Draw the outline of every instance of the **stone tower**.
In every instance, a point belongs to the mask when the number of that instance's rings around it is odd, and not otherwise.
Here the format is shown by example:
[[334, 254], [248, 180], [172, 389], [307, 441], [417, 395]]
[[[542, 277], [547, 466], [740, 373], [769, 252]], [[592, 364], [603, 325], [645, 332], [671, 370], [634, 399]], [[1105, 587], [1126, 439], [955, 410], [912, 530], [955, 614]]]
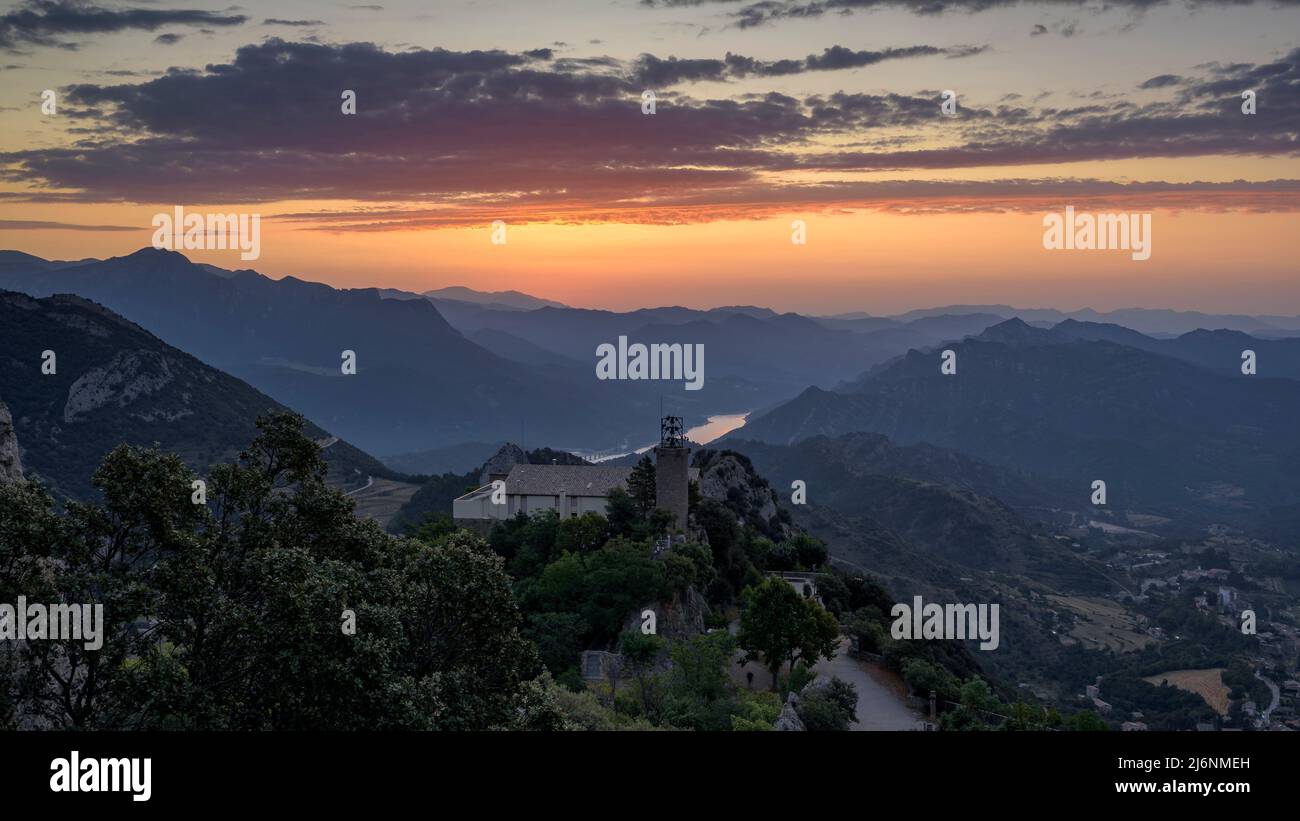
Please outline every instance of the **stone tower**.
[[683, 433], [683, 423], [681, 417], [668, 416], [661, 419], [661, 443], [655, 448], [656, 460], [655, 480], [656, 498], [656, 507], [670, 511], [674, 518], [669, 530], [684, 530], [687, 524], [689, 504], [688, 472], [690, 455]]

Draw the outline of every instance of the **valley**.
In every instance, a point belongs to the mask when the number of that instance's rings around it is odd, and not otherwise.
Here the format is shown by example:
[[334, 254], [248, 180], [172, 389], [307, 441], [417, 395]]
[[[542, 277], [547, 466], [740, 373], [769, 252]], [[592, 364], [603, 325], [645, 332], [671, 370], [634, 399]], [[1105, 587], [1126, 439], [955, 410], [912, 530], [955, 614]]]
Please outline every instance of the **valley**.
[[[86, 298], [3, 295], [6, 378], [0, 381], [26, 470], [66, 499], [91, 498], [91, 467], [117, 443], [161, 444], [198, 470], [233, 455], [259, 415], [303, 403], [327, 466], [326, 482], [341, 491], [357, 516], [400, 534], [449, 515], [453, 500], [478, 485], [515, 436], [555, 443], [583, 441], [590, 447], [516, 450], [534, 464], [597, 464], [630, 468], [653, 449], [642, 432], [619, 433], [660, 403], [687, 416], [685, 438], [699, 459], [733, 452], [752, 462], [753, 484], [741, 496], [772, 494], [764, 509], [826, 543], [833, 564], [880, 582], [897, 600], [998, 602], [1003, 628], [997, 651], [974, 653], [959, 669], [978, 670], [1003, 694], [1030, 694], [1066, 709], [1126, 705], [1153, 726], [1186, 729], [1210, 719], [1191, 703], [1162, 697], [1161, 681], [1207, 699], [1220, 727], [1260, 722], [1238, 681], [1242, 663], [1278, 687], [1297, 661], [1296, 531], [1286, 522], [1296, 498], [1285, 455], [1300, 446], [1288, 421], [1300, 410], [1300, 385], [1285, 376], [1248, 383], [1219, 365], [1241, 341], [1197, 332], [1169, 340], [1070, 318], [1044, 328], [993, 314], [916, 317], [909, 322], [795, 318], [757, 310], [640, 310], [634, 319], [686, 340], [782, 336], [781, 346], [888, 343], [821, 372], [824, 388], [787, 379], [743, 346], [709, 350], [710, 376], [702, 398], [659, 395], [633, 383], [590, 408], [599, 424], [570, 411], [583, 402], [567, 387], [543, 401], [525, 400], [521, 423], [470, 424], [444, 405], [447, 347], [419, 370], [391, 356], [430, 328], [472, 358], [519, 357], [487, 368], [490, 389], [468, 388], [475, 408], [506, 407], [492, 396], [516, 396], [532, 378], [570, 387], [597, 381], [576, 356], [584, 344], [629, 320], [621, 315], [497, 302], [396, 293], [381, 297], [233, 272], [217, 276], [175, 255], [141, 254], [78, 265], [16, 261], [0, 277], [38, 295], [70, 286], [95, 293], [230, 367], [230, 376]], [[277, 316], [294, 304], [331, 326], [335, 342], [231, 325], [253, 303]], [[154, 285], [164, 279], [208, 290], [232, 309], [179, 323]], [[329, 375], [326, 351], [343, 344], [349, 329], [381, 340], [364, 349], [357, 381]], [[60, 372], [43, 381], [26, 377], [48, 348], [60, 352]], [[1248, 609], [1260, 615], [1258, 638], [1232, 638], [1237, 614]], [[943, 377], [933, 354], [941, 344], [958, 351], [959, 377]], [[1275, 368], [1289, 355], [1291, 339], [1256, 340]], [[449, 423], [434, 437], [410, 434], [412, 424], [429, 412]], [[394, 454], [386, 465], [352, 442], [348, 431]], [[1267, 721], [1293, 721], [1294, 705], [1286, 698]], [[1106, 505], [1094, 503], [1093, 478], [1107, 480]], [[931, 347], [889, 348], [930, 332]], [[796, 503], [788, 489], [797, 481], [806, 486], [807, 503]], [[1134, 405], [1152, 384], [1164, 398]]]

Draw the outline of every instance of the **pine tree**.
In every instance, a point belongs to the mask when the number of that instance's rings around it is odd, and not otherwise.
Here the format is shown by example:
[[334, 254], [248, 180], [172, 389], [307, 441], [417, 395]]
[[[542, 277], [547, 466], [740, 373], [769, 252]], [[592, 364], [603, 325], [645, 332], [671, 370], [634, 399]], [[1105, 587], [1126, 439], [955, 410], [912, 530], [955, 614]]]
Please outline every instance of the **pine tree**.
[[656, 472], [655, 465], [647, 454], [640, 460], [631, 473], [628, 480], [629, 493], [644, 516], [655, 507], [656, 499], [656, 491], [655, 482]]

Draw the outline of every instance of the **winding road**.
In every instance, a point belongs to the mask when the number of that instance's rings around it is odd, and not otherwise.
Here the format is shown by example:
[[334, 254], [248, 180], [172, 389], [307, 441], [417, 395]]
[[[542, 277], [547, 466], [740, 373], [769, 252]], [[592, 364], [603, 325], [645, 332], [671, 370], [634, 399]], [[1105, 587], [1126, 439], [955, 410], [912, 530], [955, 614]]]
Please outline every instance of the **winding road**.
[[1262, 711], [1261, 717], [1266, 726], [1269, 721], [1271, 713], [1279, 706], [1280, 700], [1280, 691], [1276, 684], [1265, 678], [1256, 670], [1254, 673], [1255, 677], [1265, 683], [1271, 691], [1272, 695], [1271, 703], [1268, 708]]
[[909, 730], [924, 730], [925, 723], [906, 705], [901, 696], [875, 675], [884, 675], [873, 670], [870, 665], [850, 656], [848, 639], [842, 637], [839, 651], [833, 659], [819, 661], [813, 668], [818, 674], [835, 676], [854, 685], [858, 695], [856, 711], [857, 721], [849, 728], [854, 731]]
[[367, 484], [362, 487], [349, 491], [345, 492], [344, 496], [350, 496], [368, 489], [374, 484], [373, 476], [367, 476]]

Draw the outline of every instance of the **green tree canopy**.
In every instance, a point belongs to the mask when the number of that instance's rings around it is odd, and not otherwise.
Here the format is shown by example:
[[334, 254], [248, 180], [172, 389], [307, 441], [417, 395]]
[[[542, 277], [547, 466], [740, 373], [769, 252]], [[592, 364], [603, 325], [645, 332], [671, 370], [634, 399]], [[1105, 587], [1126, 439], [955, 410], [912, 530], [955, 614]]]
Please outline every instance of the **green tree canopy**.
[[810, 666], [822, 657], [829, 658], [835, 654], [839, 633], [837, 621], [813, 600], [802, 597], [784, 579], [769, 577], [755, 587], [747, 589], [737, 639], [739, 645], [745, 652], [745, 660], [760, 660], [773, 676], [773, 690], [777, 687], [781, 668], [787, 663], [792, 664], [802, 660]]
[[[0, 590], [23, 589], [31, 600], [103, 603], [107, 631], [102, 649], [84, 650], [80, 641], [33, 641], [24, 645], [9, 721], [77, 729], [476, 729], [553, 726], [552, 705], [532, 679], [541, 668], [532, 644], [520, 634], [520, 618], [502, 560], [469, 533], [441, 534], [432, 543], [387, 535], [374, 521], [355, 518], [352, 501], [324, 484], [319, 447], [302, 432], [301, 416], [279, 413], [259, 421], [260, 434], [235, 463], [214, 466], [207, 477], [207, 506], [191, 502], [193, 475], [176, 456], [122, 445], [108, 455], [93, 479], [104, 500], [94, 504], [71, 503], [61, 516], [46, 490], [30, 482], [0, 487]], [[355, 633], [344, 633], [344, 610], [355, 614]]]
[[648, 455], [643, 455], [631, 472], [627, 481], [629, 494], [644, 517], [656, 506], [656, 467]]

